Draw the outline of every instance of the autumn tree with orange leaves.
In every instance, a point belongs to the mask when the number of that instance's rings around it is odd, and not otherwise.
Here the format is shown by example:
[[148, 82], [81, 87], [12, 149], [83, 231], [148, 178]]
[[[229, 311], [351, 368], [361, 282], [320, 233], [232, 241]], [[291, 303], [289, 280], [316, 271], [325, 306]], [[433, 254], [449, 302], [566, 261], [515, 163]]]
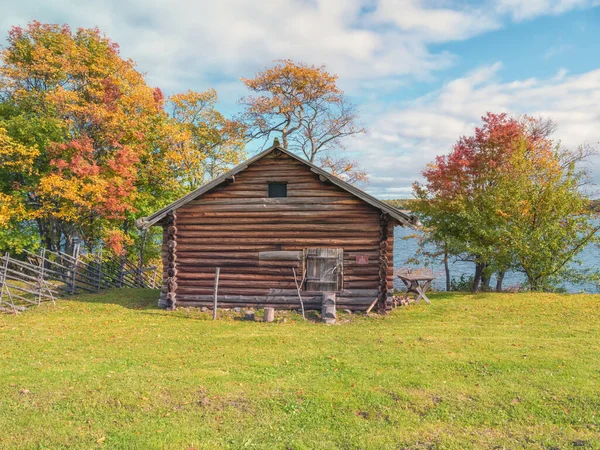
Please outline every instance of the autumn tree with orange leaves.
[[318, 164], [340, 177], [352, 182], [366, 181], [367, 177], [365, 172], [359, 169], [356, 161], [334, 155], [336, 151], [344, 150], [344, 139], [359, 134], [365, 133], [365, 129], [359, 125], [356, 108], [347, 98], [337, 84], [337, 76], [327, 72], [325, 66], [316, 67], [286, 59], [276, 61], [275, 66], [258, 73], [252, 78], [242, 78], [243, 83], [255, 94], [243, 98], [239, 101], [245, 108], [240, 120], [247, 126], [247, 139], [261, 139], [269, 143], [272, 137], [280, 138], [283, 147], [305, 157], [309, 162]]
[[29, 213], [28, 218], [36, 223], [44, 245], [51, 249], [71, 249], [76, 238], [90, 243], [104, 238], [114, 244], [115, 250], [120, 251], [128, 239], [123, 224], [137, 212], [139, 169], [152, 161], [152, 154], [157, 151], [152, 139], [165, 116], [162, 107], [163, 98], [160, 91], [149, 87], [132, 62], [119, 57], [118, 46], [95, 29], [79, 29], [73, 33], [68, 26], [49, 25], [33, 22], [25, 28], [13, 27], [9, 32], [8, 45], [1, 53], [0, 92], [2, 99], [1, 128], [15, 144], [9, 146], [13, 153], [28, 149], [31, 163], [27, 172], [2, 165], [2, 191]]
[[166, 101], [160, 89], [149, 87], [133, 61], [120, 57], [118, 46], [97, 29], [71, 29], [67, 26], [31, 22], [27, 27], [13, 27], [8, 34], [8, 44], [0, 54], [0, 229], [0, 248], [15, 250], [39, 244], [53, 250], [71, 251], [76, 241], [91, 247], [102, 242], [119, 255], [141, 238], [134, 226], [135, 219], [162, 207], [230, 164], [237, 163], [240, 137], [235, 135], [237, 128], [215, 111], [216, 93], [189, 93], [173, 96], [174, 116], [165, 111]]

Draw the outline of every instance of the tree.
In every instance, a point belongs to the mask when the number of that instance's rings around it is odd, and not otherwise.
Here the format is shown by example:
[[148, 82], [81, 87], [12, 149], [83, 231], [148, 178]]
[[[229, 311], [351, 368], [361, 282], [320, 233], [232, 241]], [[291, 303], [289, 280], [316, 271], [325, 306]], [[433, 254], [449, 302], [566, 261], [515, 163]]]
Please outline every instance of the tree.
[[[14, 27], [9, 31], [8, 46], [1, 52], [0, 79], [0, 125], [5, 132], [2, 157], [5, 161], [22, 160], [27, 155], [30, 171], [23, 171], [9, 164], [2, 164], [1, 192], [19, 201], [24, 210], [22, 221], [34, 221], [44, 245], [50, 248], [70, 250], [77, 239], [91, 246], [103, 238], [110, 237], [109, 242], [116, 242], [114, 236], [120, 235], [123, 242], [139, 205], [140, 198], [138, 188], [148, 173], [160, 166], [152, 164], [162, 159], [155, 156], [164, 152], [152, 138], [162, 134], [157, 130], [166, 124], [161, 90], [149, 87], [132, 62], [121, 58], [116, 44], [95, 29], [82, 29], [72, 32], [69, 27], [32, 22], [26, 28]], [[155, 189], [162, 189], [171, 174], [162, 170], [162, 182], [155, 182]]]
[[277, 60], [275, 66], [256, 74], [254, 78], [241, 78], [247, 88], [259, 95], [243, 97], [240, 102], [245, 108], [240, 120], [246, 125], [248, 139], [263, 139], [269, 143], [272, 134], [281, 138], [283, 147], [304, 156], [311, 163], [321, 162], [325, 167], [351, 181], [364, 181], [366, 174], [358, 169], [356, 162], [342, 158], [338, 159], [332, 154], [337, 150], [344, 150], [344, 138], [365, 133], [365, 129], [357, 124], [358, 120], [356, 108], [346, 97], [336, 83], [338, 77], [327, 72], [324, 66], [317, 67], [286, 60]]
[[586, 171], [578, 169], [578, 165], [594, 153], [591, 149], [581, 148], [576, 151], [565, 150], [547, 141], [539, 141], [536, 147], [521, 145], [511, 158], [511, 169], [498, 186], [498, 190], [504, 194], [500, 213], [508, 220], [505, 230], [506, 241], [516, 258], [517, 268], [526, 275], [529, 288], [534, 291], [551, 290], [563, 280], [577, 282], [586, 280], [586, 276], [598, 276], [593, 273], [585, 273], [577, 269], [577, 255], [587, 245], [600, 242], [599, 232], [600, 225], [593, 221], [589, 209], [589, 200], [581, 191], [580, 187], [586, 183]]
[[245, 155], [244, 146], [244, 134], [245, 130], [242, 124], [233, 120], [226, 119], [221, 113], [216, 110], [217, 94], [214, 88], [200, 93], [190, 90], [185, 93], [172, 95], [169, 100], [172, 107], [172, 115], [179, 128], [177, 168], [183, 181], [190, 190], [197, 188], [206, 181], [219, 175], [232, 165], [237, 165], [242, 161]]
[[347, 182], [353, 184], [360, 182], [368, 182], [368, 176], [366, 172], [360, 169], [357, 162], [343, 157], [333, 158], [326, 156], [318, 161], [320, 166], [334, 175], [345, 180]]
[[473, 136], [460, 138], [448, 155], [439, 157], [423, 171], [426, 183], [413, 185], [416, 198], [414, 210], [421, 214], [423, 223], [434, 233], [435, 242], [450, 242], [452, 254], [466, 254], [476, 265], [473, 289], [488, 288], [491, 273], [498, 272], [497, 290], [500, 290], [504, 271], [511, 269], [525, 271], [530, 289], [547, 289], [551, 283], [564, 278], [567, 273], [563, 270], [585, 244], [593, 240], [597, 230], [581, 206], [590, 204], [579, 188], [585, 174], [576, 169], [577, 164], [590, 155], [586, 151], [571, 152], [561, 149], [550, 137], [555, 128], [552, 122], [526, 117], [519, 120], [507, 116], [488, 113], [483, 119], [483, 127], [477, 127]]
[[503, 114], [498, 115], [489, 113], [483, 119], [484, 125], [475, 129], [474, 135], [461, 137], [448, 155], [438, 156], [434, 163], [427, 166], [423, 173], [426, 180], [426, 185], [414, 184], [414, 191], [417, 201], [414, 206], [415, 211], [421, 213], [426, 226], [434, 230], [436, 242], [453, 242], [453, 253], [465, 255], [475, 263], [474, 290], [478, 290], [483, 281], [484, 288], [488, 289], [491, 271], [505, 272], [510, 266], [512, 258], [506, 246], [497, 246], [501, 238], [500, 232], [504, 218], [496, 213], [497, 203], [495, 187], [502, 174], [506, 172], [510, 155], [525, 136], [525, 129], [518, 121]]

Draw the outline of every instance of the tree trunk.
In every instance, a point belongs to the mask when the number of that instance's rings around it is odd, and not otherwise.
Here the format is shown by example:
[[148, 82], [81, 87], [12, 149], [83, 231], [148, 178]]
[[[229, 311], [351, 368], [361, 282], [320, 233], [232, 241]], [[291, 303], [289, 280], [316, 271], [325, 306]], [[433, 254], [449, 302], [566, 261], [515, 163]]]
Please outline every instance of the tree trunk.
[[69, 255], [73, 255], [74, 251], [74, 236], [63, 231], [63, 234], [65, 238], [64, 251], [65, 254]]
[[451, 289], [451, 281], [449, 265], [448, 258], [449, 260], [448, 254], [448, 250], [444, 248], [444, 261], [443, 259], [444, 265], [446, 284], [446, 291], [450, 291]]
[[490, 290], [490, 286], [491, 276], [487, 273], [486, 272], [485, 267], [484, 265], [484, 270], [482, 271], [481, 282], [481, 290], [485, 292], [489, 291]]
[[481, 284], [484, 268], [485, 270], [485, 264], [481, 263], [476, 263], [475, 268], [475, 272], [472, 290], [473, 293], [478, 292], [481, 286]]
[[502, 290], [502, 285], [505, 274], [505, 270], [504, 272], [503, 270], [498, 272], [496, 282], [496, 289], [495, 287], [496, 292], [501, 292]]

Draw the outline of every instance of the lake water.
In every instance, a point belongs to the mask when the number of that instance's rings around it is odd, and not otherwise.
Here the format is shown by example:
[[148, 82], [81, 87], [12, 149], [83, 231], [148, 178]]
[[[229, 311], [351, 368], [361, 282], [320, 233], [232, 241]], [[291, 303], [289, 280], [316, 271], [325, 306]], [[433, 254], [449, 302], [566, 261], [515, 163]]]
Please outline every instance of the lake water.
[[[418, 247], [416, 239], [402, 240], [403, 237], [415, 234], [414, 230], [408, 228], [396, 227], [394, 235], [395, 239], [394, 246], [394, 268], [407, 267], [419, 267], [416, 265], [405, 262], [414, 255]], [[590, 245], [579, 254], [579, 258], [582, 262], [584, 268], [597, 268], [600, 263], [600, 248]], [[474, 264], [467, 262], [455, 262], [450, 265], [451, 278], [459, 278], [463, 274], [468, 278], [474, 274]], [[508, 272], [504, 278], [503, 285], [504, 289], [514, 286], [523, 284], [525, 280], [524, 274], [515, 272]], [[440, 260], [439, 264], [432, 266], [434, 273], [437, 277], [433, 284], [436, 290], [445, 290], [445, 278], [443, 265]], [[599, 292], [598, 288], [595, 284], [575, 285], [566, 282], [564, 285], [568, 292], [586, 292], [595, 293]], [[404, 288], [402, 282], [396, 278], [395, 285], [398, 288]]]

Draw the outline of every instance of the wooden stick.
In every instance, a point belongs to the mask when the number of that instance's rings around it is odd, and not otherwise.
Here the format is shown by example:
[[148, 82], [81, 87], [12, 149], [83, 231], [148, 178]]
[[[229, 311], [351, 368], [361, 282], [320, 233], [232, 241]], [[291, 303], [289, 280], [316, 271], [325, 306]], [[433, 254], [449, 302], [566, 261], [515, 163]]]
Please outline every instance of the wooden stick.
[[216, 267], [215, 272], [215, 277], [214, 294], [213, 315], [213, 319], [214, 321], [217, 317], [217, 305], [218, 287], [220, 271], [220, 267]]
[[370, 312], [376, 304], [379, 298], [377, 297], [372, 303], [366, 311], [366, 314], [369, 314]]
[[294, 267], [292, 267], [292, 269], [296, 286], [301, 307], [303, 319], [307, 319], [305, 317], [305, 312], [304, 305], [300, 290], [301, 287], [304, 282], [304, 277], [300, 285], [298, 285], [296, 272]]

